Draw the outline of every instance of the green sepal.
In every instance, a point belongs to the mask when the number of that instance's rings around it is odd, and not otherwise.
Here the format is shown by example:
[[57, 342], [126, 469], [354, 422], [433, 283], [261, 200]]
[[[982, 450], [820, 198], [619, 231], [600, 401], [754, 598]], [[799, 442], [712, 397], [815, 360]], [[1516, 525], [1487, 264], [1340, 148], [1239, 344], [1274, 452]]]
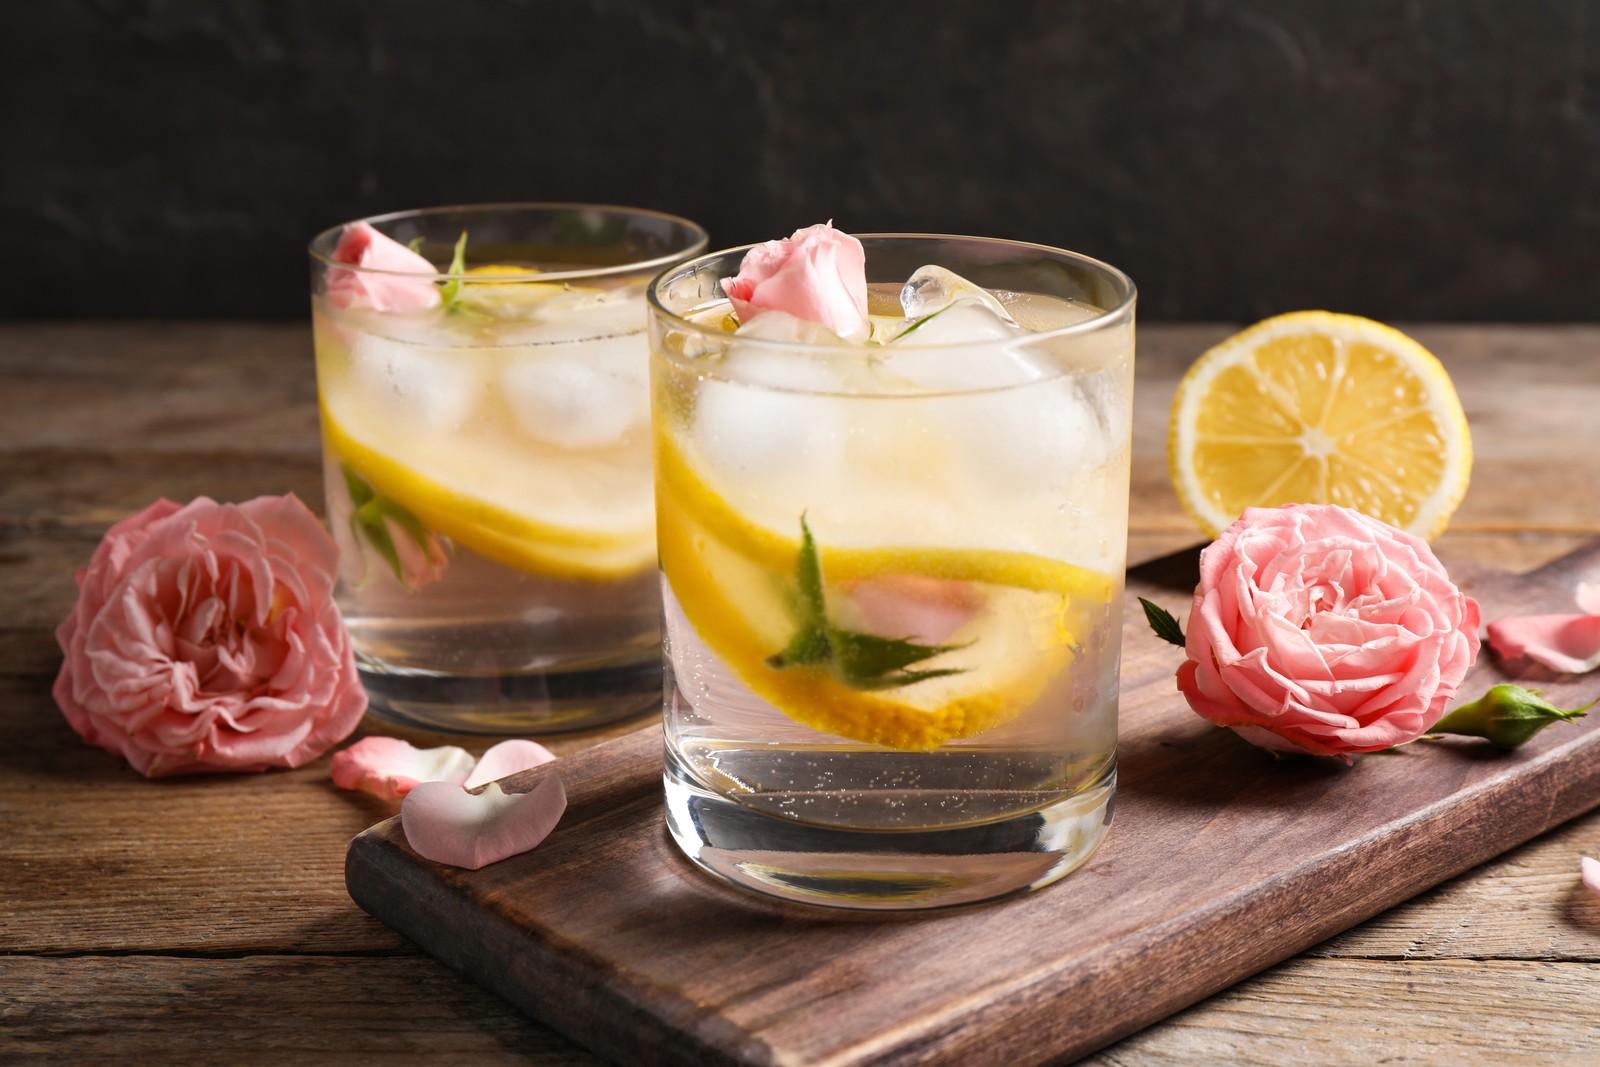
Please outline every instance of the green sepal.
[[888, 688], [962, 672], [956, 669], [916, 671], [908, 670], [911, 665], [969, 645], [920, 645], [907, 640], [886, 638], [870, 634], [833, 629], [830, 634], [830, 643], [839, 675], [847, 684], [859, 689]]
[[447, 312], [458, 312], [464, 310], [461, 306], [461, 296], [464, 280], [461, 276], [465, 270], [465, 250], [468, 238], [468, 232], [463, 230], [454, 247], [454, 253], [447, 273], [453, 276], [443, 283], [441, 290], [442, 303]]
[[416, 515], [402, 505], [382, 495], [364, 478], [346, 464], [341, 468], [348, 494], [354, 506], [350, 520], [352, 532], [357, 541], [370, 545], [389, 565], [397, 580], [405, 584], [404, 571], [386, 519], [391, 521], [427, 555], [431, 533]]
[[1139, 597], [1148, 623], [1156, 635], [1163, 640], [1180, 647], [1186, 647], [1185, 636], [1176, 618], [1164, 608], [1143, 597]]
[[1429, 733], [1484, 737], [1501, 748], [1514, 749], [1553, 723], [1571, 721], [1583, 717], [1600, 699], [1576, 709], [1561, 709], [1544, 700], [1540, 693], [1507, 683], [1492, 686], [1483, 697], [1454, 709], [1432, 727]]
[[784, 649], [766, 659], [766, 666], [775, 669], [797, 666], [831, 664], [837, 676], [853, 688], [867, 690], [892, 688], [965, 672], [961, 669], [909, 670], [914, 664], [970, 645], [924, 645], [909, 641], [836, 628], [828, 624], [820, 555], [804, 513], [800, 520], [802, 535], [796, 566], [793, 609], [797, 617], [797, 630]]

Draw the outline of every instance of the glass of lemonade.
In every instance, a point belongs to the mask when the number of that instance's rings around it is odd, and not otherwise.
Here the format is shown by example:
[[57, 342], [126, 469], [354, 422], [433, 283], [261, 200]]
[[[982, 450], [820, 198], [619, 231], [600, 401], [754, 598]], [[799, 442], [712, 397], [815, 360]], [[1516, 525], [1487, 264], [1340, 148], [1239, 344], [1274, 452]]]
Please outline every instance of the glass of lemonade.
[[643, 711], [659, 690], [659, 611], [652, 507], [645, 289], [659, 270], [705, 248], [705, 232], [687, 220], [640, 210], [579, 205], [521, 204], [441, 208], [380, 216], [328, 230], [310, 243], [313, 317], [329, 523], [341, 549], [340, 603], [375, 714], [404, 724], [457, 733], [528, 733], [586, 727]]
[[1050, 883], [1082, 863], [1103, 838], [1111, 818], [1128, 499], [1135, 287], [1119, 270], [1077, 254], [1035, 245], [962, 236], [864, 235], [871, 336], [849, 344], [824, 330], [760, 330], [738, 323], [720, 283], [738, 274], [746, 248], [715, 253], [667, 270], [650, 289], [658, 539], [664, 612], [667, 824], [678, 845], [700, 866], [737, 885], [789, 900], [841, 908], [902, 909], [963, 905]]

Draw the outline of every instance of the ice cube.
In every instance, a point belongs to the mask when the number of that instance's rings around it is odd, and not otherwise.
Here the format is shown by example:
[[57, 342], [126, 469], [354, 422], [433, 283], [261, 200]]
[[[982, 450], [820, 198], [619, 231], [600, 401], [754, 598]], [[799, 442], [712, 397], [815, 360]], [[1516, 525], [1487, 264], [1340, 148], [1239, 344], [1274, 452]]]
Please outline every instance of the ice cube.
[[962, 299], [915, 322], [892, 343], [896, 348], [978, 344], [1007, 340], [1020, 336], [1024, 332], [1007, 316], [1003, 319], [982, 302]]
[[486, 383], [481, 351], [450, 346], [433, 347], [359, 334], [350, 351], [356, 391], [367, 404], [410, 432], [433, 432], [457, 427], [470, 417], [483, 398]]
[[694, 442], [723, 481], [751, 489], [750, 496], [773, 505], [772, 519], [790, 526], [809, 501], [825, 499], [829, 482], [837, 478], [850, 431], [848, 412], [836, 394], [842, 391], [843, 370], [829, 361], [790, 351], [779, 352], [748, 345], [734, 345], [727, 371], [739, 380], [706, 379], [695, 401]]
[[917, 320], [949, 308], [958, 303], [973, 303], [985, 307], [1004, 324], [1014, 329], [1018, 326], [1001, 301], [988, 290], [944, 268], [934, 265], [926, 265], [914, 272], [901, 290], [901, 304], [908, 320]]
[[801, 318], [780, 310], [769, 310], [740, 325], [735, 335], [740, 341], [767, 341], [816, 345], [843, 345], [848, 343], [827, 327], [819, 323]]
[[540, 346], [508, 357], [500, 378], [505, 398], [519, 428], [531, 437], [568, 449], [598, 448], [617, 443], [636, 425], [647, 419], [647, 354], [642, 336], [626, 336], [575, 344]]
[[877, 366], [880, 381], [891, 386], [907, 386], [921, 391], [938, 392], [998, 388], [1036, 380], [1046, 373], [1033, 361], [1007, 344], [1023, 335], [1016, 327], [1006, 325], [982, 303], [961, 301], [923, 320], [910, 333], [882, 349]]
[[[978, 514], [1017, 515], [1019, 525], [1046, 536], [1058, 552], [1069, 549], [1080, 564], [1108, 558], [1113, 547], [1106, 537], [1104, 516], [1125, 513], [1125, 504], [1117, 504], [1111, 494], [1127, 492], [1125, 428], [1106, 418], [1104, 408], [1072, 377], [1060, 377], [1015, 388], [946, 399], [945, 434], [962, 458], [963, 471], [959, 479]], [[1038, 520], [1049, 515], [1048, 526]]]

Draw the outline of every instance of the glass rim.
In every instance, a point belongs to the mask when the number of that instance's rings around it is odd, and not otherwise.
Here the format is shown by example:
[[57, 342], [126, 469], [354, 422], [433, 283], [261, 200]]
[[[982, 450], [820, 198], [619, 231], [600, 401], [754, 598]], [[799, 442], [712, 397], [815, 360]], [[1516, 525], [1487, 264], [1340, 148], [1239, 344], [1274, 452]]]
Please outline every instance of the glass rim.
[[[659, 272], [703, 250], [710, 241], [705, 228], [687, 218], [652, 209], [597, 203], [550, 201], [511, 201], [473, 204], [444, 205], [395, 211], [349, 220], [319, 231], [308, 241], [307, 252], [313, 260], [327, 266], [376, 276], [413, 278], [434, 281], [469, 278], [474, 281], [533, 282], [545, 283], [651, 271]], [[342, 232], [345, 228], [360, 223], [374, 224], [451, 213], [477, 213], [527, 211], [555, 212], [560, 210], [595, 211], [618, 215], [661, 220], [687, 228], [691, 239], [679, 250], [651, 258], [610, 266], [529, 274], [505, 274], [396, 271], [356, 265], [335, 260], [316, 249], [319, 243]]]
[[[1122, 297], [1114, 307], [1103, 309], [1092, 318], [1053, 330], [1033, 332], [997, 344], [1008, 345], [1024, 340], [1050, 339], [1095, 332], [1108, 326], [1131, 311], [1137, 300], [1137, 287], [1125, 272], [1092, 256], [1040, 243], [970, 235], [915, 232], [872, 232], [853, 234], [858, 240], [903, 239], [964, 241], [991, 245], [1000, 245], [1046, 253], [1101, 271], [1124, 290]], [[651, 312], [660, 314], [674, 326], [708, 338], [725, 339], [738, 335], [689, 320], [664, 306], [659, 297], [660, 289], [673, 277], [723, 256], [747, 252], [767, 242], [757, 242], [703, 254], [664, 269], [649, 287], [646, 295]], [[762, 346], [811, 351], [825, 351], [837, 346], [804, 341], [772, 340], [761, 338]], [[972, 342], [947, 342], [942, 344], [919, 346], [928, 349], [968, 348]]]

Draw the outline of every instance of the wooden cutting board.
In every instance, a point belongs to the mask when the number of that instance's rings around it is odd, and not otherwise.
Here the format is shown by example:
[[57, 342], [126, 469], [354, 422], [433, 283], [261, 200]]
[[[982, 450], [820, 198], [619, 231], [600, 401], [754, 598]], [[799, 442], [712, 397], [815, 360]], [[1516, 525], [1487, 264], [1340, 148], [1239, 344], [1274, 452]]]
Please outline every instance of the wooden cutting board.
[[[682, 858], [663, 829], [661, 731], [654, 726], [513, 778], [514, 791], [559, 772], [571, 801], [562, 823], [539, 849], [474, 872], [434, 865], [407, 849], [396, 817], [354, 838], [347, 859], [347, 885], [356, 903], [453, 967], [594, 1051], [625, 1064], [903, 1064], [1018, 1065], [1066, 1061], [1114, 1041], [1600, 804], [1600, 715], [1550, 728], [1513, 754], [1474, 740], [1431, 742], [1343, 766], [1328, 760], [1279, 761], [1190, 713], [1172, 682], [1182, 652], [1148, 633], [1135, 595], [1186, 611], [1195, 581], [1195, 554], [1185, 553], [1129, 572], [1117, 805], [1110, 837], [1085, 867], [1052, 887], [1001, 903], [921, 916], [867, 917], [775, 904], [723, 887]], [[1570, 612], [1576, 582], [1600, 579], [1600, 543], [1524, 577], [1456, 567], [1452, 575], [1483, 603], [1486, 619], [1530, 611]], [[1596, 696], [1600, 678], [1557, 676], [1524, 664], [1517, 679], [1569, 708]], [[1470, 700], [1507, 676], [1487, 648], [1459, 696]]]

